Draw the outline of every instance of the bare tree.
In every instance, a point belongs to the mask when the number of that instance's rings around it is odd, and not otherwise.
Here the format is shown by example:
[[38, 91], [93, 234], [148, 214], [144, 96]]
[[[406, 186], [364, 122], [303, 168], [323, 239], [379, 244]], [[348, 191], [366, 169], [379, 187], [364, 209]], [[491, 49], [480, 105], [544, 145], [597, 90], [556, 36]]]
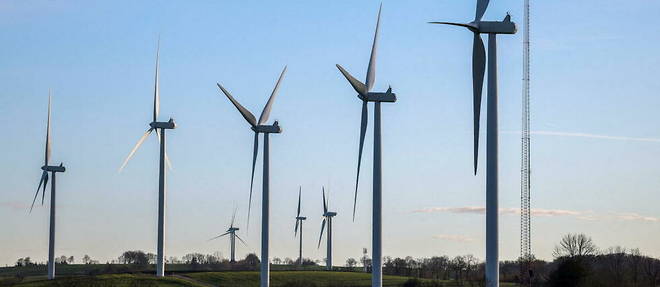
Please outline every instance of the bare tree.
[[593, 255], [597, 252], [597, 248], [592, 239], [584, 234], [568, 234], [563, 236], [561, 240], [559, 245], [555, 246], [553, 254], [556, 258], [563, 257], [580, 257]]
[[91, 257], [89, 255], [85, 254], [83, 257], [82, 262], [83, 260], [83, 264], [90, 264], [91, 262]]
[[346, 261], [346, 266], [350, 268], [352, 268], [356, 266], [357, 264], [357, 260], [353, 258], [348, 258]]

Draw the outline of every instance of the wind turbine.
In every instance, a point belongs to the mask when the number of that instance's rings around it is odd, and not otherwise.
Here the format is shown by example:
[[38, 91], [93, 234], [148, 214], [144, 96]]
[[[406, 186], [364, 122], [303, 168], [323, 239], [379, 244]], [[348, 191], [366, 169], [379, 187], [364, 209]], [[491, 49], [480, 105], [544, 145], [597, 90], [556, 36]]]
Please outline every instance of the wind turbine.
[[46, 187], [49, 180], [48, 172], [51, 172], [51, 180], [50, 215], [49, 240], [48, 265], [48, 279], [55, 279], [55, 257], [54, 253], [55, 243], [55, 231], [56, 183], [56, 172], [65, 172], [65, 168], [61, 162], [59, 166], [50, 166], [49, 161], [51, 153], [50, 135], [51, 103], [51, 93], [49, 89], [48, 107], [47, 126], [45, 150], [44, 164], [41, 168], [42, 172], [41, 178], [30, 209], [31, 213], [40, 190], [41, 188], [42, 198], [42, 206], [44, 202]]
[[322, 238], [325, 226], [327, 220], [328, 229], [326, 242], [327, 244], [327, 250], [326, 269], [330, 271], [332, 270], [332, 218], [338, 214], [335, 212], [328, 211], [328, 204], [326, 200], [324, 188], [323, 189], [323, 213], [322, 217], [324, 218], [322, 222], [321, 230], [317, 249], [318, 247], [319, 249]]
[[294, 232], [294, 236], [296, 236], [300, 226], [299, 250], [299, 265], [302, 265], [303, 261], [302, 249], [303, 235], [303, 222], [308, 218], [301, 216], [300, 217], [301, 207], [301, 188], [300, 186], [299, 193], [297, 212], [296, 221]]
[[235, 208], [230, 225], [226, 232], [220, 235], [213, 238], [209, 239], [209, 241], [220, 238], [227, 235], [230, 235], [230, 250], [231, 254], [230, 261], [231, 263], [235, 263], [235, 246], [236, 238], [238, 238], [246, 247], [247, 245], [243, 240], [241, 237], [236, 234], [236, 231], [240, 230], [240, 228], [234, 226], [234, 222], [236, 213], [236, 209]]
[[338, 68], [358, 94], [358, 98], [362, 101], [362, 112], [357, 172], [353, 214], [353, 219], [355, 218], [356, 202], [362, 153], [367, 126], [368, 116], [367, 102], [375, 102], [374, 123], [374, 145], [373, 168], [373, 206], [372, 211], [373, 220], [372, 239], [373, 257], [372, 286], [382, 286], [382, 178], [381, 145], [381, 102], [388, 102], [392, 103], [396, 102], [396, 96], [392, 91], [391, 87], [385, 92], [370, 92], [375, 82], [375, 75], [377, 43], [382, 5], [379, 9], [378, 17], [366, 79], [366, 85], [362, 83], [349, 74], [343, 67], [337, 65]]
[[272, 106], [282, 80], [287, 69], [286, 65], [281, 73], [268, 101], [263, 110], [258, 121], [255, 119], [254, 115], [236, 101], [226, 89], [218, 83], [216, 84], [238, 110], [244, 118], [250, 125], [255, 134], [250, 191], [248, 214], [248, 225], [249, 220], [252, 192], [252, 188], [257, 155], [258, 151], [258, 137], [259, 133], [264, 133], [263, 162], [262, 221], [261, 260], [260, 286], [265, 287], [269, 286], [269, 190], [269, 134], [273, 133], [280, 134], [282, 130], [277, 120], [271, 125], [265, 125], [269, 117]]
[[172, 117], [166, 122], [158, 122], [157, 119], [159, 114], [160, 104], [159, 81], [159, 43], [158, 45], [156, 59], [156, 63], [154, 95], [153, 114], [153, 120], [149, 125], [150, 127], [139, 140], [122, 164], [119, 170], [121, 172], [133, 155], [151, 133], [155, 130], [160, 144], [159, 175], [159, 190], [158, 213], [158, 228], [156, 276], [163, 277], [165, 268], [164, 261], [164, 241], [165, 225], [166, 189], [166, 173], [165, 164], [171, 167], [166, 151], [165, 131], [169, 129], [175, 129], [176, 125]]
[[433, 24], [443, 24], [464, 27], [474, 33], [472, 64], [473, 90], [474, 151], [474, 173], [477, 173], [479, 130], [480, 109], [484, 76], [486, 65], [486, 54], [484, 44], [479, 34], [488, 34], [488, 84], [486, 158], [486, 262], [486, 286], [499, 286], [498, 225], [498, 102], [497, 75], [497, 49], [496, 38], [497, 34], [514, 34], [518, 31], [515, 23], [511, 22], [511, 18], [508, 14], [503, 21], [481, 21], [489, 3], [489, 0], [477, 0], [475, 20], [467, 24], [447, 22], [429, 22]]

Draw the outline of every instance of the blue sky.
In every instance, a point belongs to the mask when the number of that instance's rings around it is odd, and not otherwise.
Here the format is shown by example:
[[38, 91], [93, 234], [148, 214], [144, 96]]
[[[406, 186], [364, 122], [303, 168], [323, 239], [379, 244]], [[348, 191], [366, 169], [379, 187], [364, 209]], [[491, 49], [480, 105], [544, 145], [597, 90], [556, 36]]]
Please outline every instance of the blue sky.
[[[239, 207], [238, 226], [244, 227], [249, 183], [252, 131], [214, 84], [219, 81], [254, 114], [259, 114], [284, 64], [289, 68], [270, 118], [279, 120], [285, 133], [271, 136], [272, 257], [296, 257], [297, 245], [293, 233], [297, 188], [303, 186], [303, 213], [309, 218], [305, 226], [305, 256], [321, 259], [325, 252], [316, 249], [321, 219], [321, 185], [329, 188], [332, 208], [340, 214], [334, 219], [335, 263], [361, 255], [362, 246], [370, 249], [372, 128], [368, 129], [356, 221], [350, 220], [361, 103], [335, 67], [338, 62], [361, 80], [365, 75], [379, 1], [346, 1], [322, 2], [200, 1], [192, 3], [169, 1], [7, 1], [0, 2], [0, 68], [0, 119], [3, 135], [0, 144], [0, 219], [0, 264], [11, 264], [24, 255], [43, 262], [47, 255], [47, 207], [27, 213], [38, 180], [42, 158], [48, 88], [53, 88], [53, 162], [64, 162], [68, 170], [58, 178], [57, 255], [91, 256], [104, 262], [127, 250], [155, 251], [157, 194], [157, 143], [151, 137], [120, 175], [116, 169], [150, 122], [156, 40], [161, 36], [161, 118], [175, 117], [179, 128], [168, 134], [168, 151], [174, 167], [168, 180], [167, 256], [181, 256], [189, 252], [228, 252], [228, 241], [205, 241], [225, 230], [235, 205]], [[645, 0], [533, 1], [532, 42], [533, 209], [533, 248], [538, 257], [550, 259], [553, 246], [565, 232], [585, 232], [600, 246], [639, 247], [642, 252], [659, 258], [660, 214], [656, 204], [660, 198], [660, 132], [657, 115], [659, 82], [657, 76], [660, 23], [656, 16], [660, 3]], [[484, 258], [484, 173], [471, 175], [471, 34], [464, 30], [425, 24], [433, 20], [467, 21], [474, 16], [472, 1], [384, 1], [375, 90], [392, 86], [400, 101], [383, 105], [384, 253], [391, 256], [418, 256], [470, 254]], [[519, 173], [522, 34], [499, 37], [501, 220], [501, 259], [516, 259], [518, 252]], [[254, 214], [247, 240], [249, 247], [239, 247], [239, 256], [259, 250], [260, 167], [255, 178]], [[499, 20], [509, 11], [515, 21], [522, 22], [522, 1], [492, 1], [485, 19]]]

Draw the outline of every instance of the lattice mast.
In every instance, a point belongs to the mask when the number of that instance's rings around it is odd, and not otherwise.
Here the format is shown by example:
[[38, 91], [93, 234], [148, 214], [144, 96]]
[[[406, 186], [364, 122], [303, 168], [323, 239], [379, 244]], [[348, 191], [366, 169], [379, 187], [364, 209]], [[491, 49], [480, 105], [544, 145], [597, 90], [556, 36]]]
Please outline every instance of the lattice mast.
[[523, 76], [522, 109], [521, 166], [521, 210], [520, 265], [520, 275], [522, 286], [531, 286], [532, 268], [531, 264], [533, 259], [531, 248], [531, 229], [530, 190], [531, 186], [530, 177], [531, 173], [530, 166], [530, 35], [529, 31], [530, 21], [530, 0], [524, 0], [524, 15], [523, 38]]

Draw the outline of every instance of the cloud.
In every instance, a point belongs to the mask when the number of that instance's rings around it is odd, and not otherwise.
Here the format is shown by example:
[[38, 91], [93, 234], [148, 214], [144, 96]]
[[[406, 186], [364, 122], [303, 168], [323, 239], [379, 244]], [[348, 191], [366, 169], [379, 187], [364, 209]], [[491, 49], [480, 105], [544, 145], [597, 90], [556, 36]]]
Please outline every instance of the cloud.
[[468, 237], [469, 236], [457, 235], [440, 234], [438, 235], [433, 235], [433, 238], [443, 240], [450, 241], [461, 242], [465, 243], [474, 241], [474, 238]]
[[[597, 134], [581, 133], [568, 132], [554, 131], [531, 131], [531, 134], [536, 135], [560, 136], [567, 137], [578, 137], [596, 139], [616, 140], [623, 141], [649, 142], [656, 143], [660, 143], [660, 138], [631, 137], [621, 136], [601, 135]], [[504, 133], [513, 134], [519, 134], [521, 131], [507, 131]]]
[[[5, 208], [10, 208], [13, 210], [29, 210], [30, 206], [31, 205], [22, 202], [12, 201], [3, 201], [5, 202], [0, 202], [0, 207]], [[35, 208], [37, 208], [41, 205], [35, 204]]]
[[656, 217], [645, 216], [635, 213], [621, 213], [614, 215], [615, 218], [620, 220], [627, 221], [634, 221], [653, 222], [660, 222], [660, 218]]
[[[464, 214], [466, 213], [477, 214], [485, 214], [485, 207], [473, 206], [467, 206], [465, 207], [438, 207], [415, 210], [413, 213], [431, 213], [444, 212]], [[586, 212], [576, 211], [557, 209], [532, 209], [531, 211], [532, 215], [537, 216], [578, 216], [587, 214]], [[499, 211], [500, 214], [520, 214], [520, 208], [500, 208]]]
[[[660, 223], [660, 217], [645, 216], [635, 213], [620, 213], [598, 214], [592, 211], [582, 211], [559, 209], [542, 209], [531, 209], [532, 216], [539, 217], [572, 217], [576, 219], [588, 221], [634, 221], [643, 222]], [[412, 211], [414, 213], [443, 213], [466, 214], [485, 214], [485, 207], [475, 206], [465, 206], [463, 207], [436, 207], [420, 209]], [[500, 214], [516, 215], [520, 214], [520, 208], [500, 208], [499, 211]]]

